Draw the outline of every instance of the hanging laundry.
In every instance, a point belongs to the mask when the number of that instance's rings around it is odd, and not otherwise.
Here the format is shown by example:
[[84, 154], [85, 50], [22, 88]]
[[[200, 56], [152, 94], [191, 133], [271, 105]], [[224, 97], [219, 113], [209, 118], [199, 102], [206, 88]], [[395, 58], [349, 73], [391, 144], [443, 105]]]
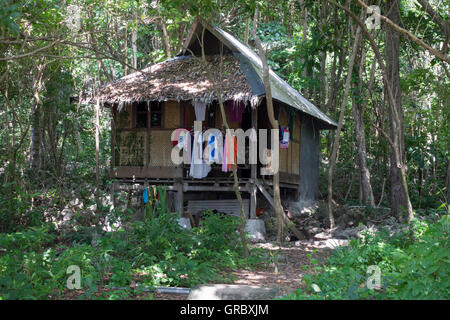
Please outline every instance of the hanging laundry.
[[189, 150], [189, 144], [191, 136], [191, 135], [189, 131], [183, 130], [179, 136], [178, 138], [178, 142], [177, 147], [180, 149], [184, 149], [182, 148]]
[[[233, 142], [234, 159], [234, 164], [238, 165], [237, 164], [237, 137], [234, 137]], [[233, 169], [231, 167], [231, 163], [229, 166], [229, 170]]]
[[228, 121], [233, 122], [242, 122], [242, 117], [245, 107], [245, 105], [243, 101], [228, 100], [227, 103], [227, 107], [226, 112], [228, 120]]
[[196, 117], [196, 121], [204, 121], [205, 119], [206, 108], [206, 104], [205, 102], [195, 101], [194, 104], [195, 113]]
[[215, 132], [209, 132], [209, 136], [207, 137], [203, 137], [207, 139], [207, 157], [208, 163], [221, 163], [222, 159], [222, 148], [221, 150], [222, 144], [222, 135], [220, 131], [216, 129], [215, 128]]
[[226, 133], [225, 135], [224, 141], [223, 145], [224, 145], [222, 161], [222, 172], [228, 172], [229, 153], [229, 137]]
[[207, 162], [207, 161], [203, 159], [203, 132], [195, 132], [194, 136], [194, 140], [192, 148], [192, 156], [190, 168], [190, 176], [194, 178], [199, 179], [206, 177], [211, 170], [211, 166]]
[[143, 193], [143, 197], [144, 203], [148, 203], [149, 199], [148, 188], [145, 188]]
[[289, 128], [287, 127], [280, 127], [281, 138], [280, 139], [280, 148], [288, 148], [289, 146], [290, 135]]
[[[223, 172], [227, 172], [232, 170], [232, 166], [233, 164], [237, 164], [237, 137], [233, 137], [229, 135], [226, 135], [225, 138], [222, 160], [222, 170]], [[231, 160], [234, 159], [233, 161]]]
[[174, 146], [178, 146], [181, 150], [186, 142], [187, 135], [189, 135], [189, 131], [187, 129], [179, 128], [180, 129], [176, 129], [173, 137], [172, 144]]

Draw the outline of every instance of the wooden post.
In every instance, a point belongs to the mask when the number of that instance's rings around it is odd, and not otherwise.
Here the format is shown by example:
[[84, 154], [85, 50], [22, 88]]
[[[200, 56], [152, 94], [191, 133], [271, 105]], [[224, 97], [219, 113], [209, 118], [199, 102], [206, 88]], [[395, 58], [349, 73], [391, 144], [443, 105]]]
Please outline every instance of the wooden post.
[[114, 176], [114, 169], [116, 165], [115, 160], [115, 155], [116, 135], [116, 127], [115, 123], [116, 115], [116, 105], [113, 105], [111, 109], [112, 116], [111, 121], [111, 138], [110, 136], [111, 141], [110, 146], [111, 144], [111, 152], [110, 171], [110, 176]]
[[[115, 180], [115, 165], [116, 167], [115, 159], [116, 137], [116, 127], [115, 123], [116, 115], [116, 105], [114, 104], [111, 108], [111, 138], [110, 136], [111, 141], [110, 143], [111, 147], [111, 151], [110, 172], [110, 177]], [[114, 181], [111, 187], [111, 202], [114, 209], [116, 206], [115, 189], [116, 191], [116, 182]]]
[[[256, 184], [257, 176], [257, 164], [251, 164], [251, 176], [250, 197], [250, 209], [249, 216], [250, 214], [250, 219], [256, 219], [257, 194], [257, 188]], [[252, 113], [251, 115], [252, 127], [255, 131], [256, 129], [256, 134], [258, 134], [257, 114], [257, 110], [256, 108], [252, 108]]]
[[177, 179], [175, 185], [176, 183], [177, 195], [177, 207], [180, 217], [183, 217], [184, 213], [184, 202], [183, 191], [184, 193], [183, 187], [183, 183], [181, 179]]
[[144, 141], [145, 141], [144, 152], [144, 166], [145, 168], [149, 167], [150, 157], [150, 143], [151, 145], [150, 128], [149, 130], [150, 123], [148, 119], [148, 124], [147, 126], [146, 133]]

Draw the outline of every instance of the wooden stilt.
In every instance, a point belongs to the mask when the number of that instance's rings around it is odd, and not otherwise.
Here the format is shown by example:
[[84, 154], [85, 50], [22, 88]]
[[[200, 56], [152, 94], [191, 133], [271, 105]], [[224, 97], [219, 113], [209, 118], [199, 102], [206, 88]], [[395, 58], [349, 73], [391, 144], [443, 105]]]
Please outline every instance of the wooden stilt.
[[[257, 194], [257, 188], [256, 184], [257, 176], [257, 164], [250, 164], [251, 166], [251, 184], [249, 189], [250, 193], [250, 209], [249, 216], [250, 214], [250, 219], [256, 219]], [[252, 127], [257, 132], [258, 125], [257, 122], [257, 109], [253, 107], [251, 115]]]
[[184, 191], [183, 188], [183, 184], [182, 180], [176, 180], [177, 198], [177, 205], [178, 215], [179, 213], [180, 217], [183, 217], [184, 213], [184, 199], [183, 195]]
[[256, 184], [258, 188], [265, 197], [269, 203], [273, 208], [275, 208], [274, 201], [272, 197], [262, 185], [257, 181], [256, 180]]
[[250, 219], [256, 219], [256, 215], [257, 197], [257, 188], [255, 184], [253, 183], [251, 187], [250, 198]]

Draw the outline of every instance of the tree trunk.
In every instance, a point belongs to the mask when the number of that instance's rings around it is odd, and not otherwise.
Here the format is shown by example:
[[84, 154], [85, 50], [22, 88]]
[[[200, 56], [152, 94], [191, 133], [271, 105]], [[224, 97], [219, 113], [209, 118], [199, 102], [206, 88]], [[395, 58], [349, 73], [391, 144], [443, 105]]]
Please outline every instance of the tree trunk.
[[9, 127], [10, 125], [8, 112], [9, 114], [9, 101], [8, 92], [8, 88], [7, 86], [4, 93], [3, 93], [5, 100], [4, 104], [5, 106], [5, 118], [4, 116], [5, 124], [4, 122], [5, 129], [6, 149], [6, 153], [5, 155], [8, 162], [8, 168], [5, 172], [4, 179], [4, 184], [8, 183], [9, 181], [9, 174], [14, 175], [10, 172], [11, 170], [11, 159], [10, 157], [12, 153], [12, 149], [10, 143], [10, 138]]
[[171, 58], [171, 51], [169, 37], [167, 30], [167, 26], [166, 26], [165, 22], [161, 16], [160, 19], [160, 24], [162, 31], [163, 45], [168, 59]]
[[38, 63], [36, 76], [33, 81], [33, 92], [34, 102], [32, 112], [32, 118], [31, 141], [30, 150], [31, 156], [30, 167], [33, 176], [36, 176], [38, 172], [40, 163], [41, 145], [41, 126], [40, 122], [41, 110], [41, 104], [40, 95], [43, 85], [43, 73], [45, 67], [43, 61], [39, 65]]
[[246, 27], [244, 37], [244, 43], [247, 44], [248, 44], [249, 40], [250, 28], [250, 19], [251, 21], [250, 17], [248, 17], [246, 23]]
[[[95, 123], [95, 143], [96, 151], [95, 155], [96, 159], [96, 166], [95, 170], [96, 174], [96, 192], [95, 192], [97, 203], [99, 202], [100, 178], [100, 172], [99, 168], [100, 164], [99, 157], [100, 145], [99, 147], [100, 141], [99, 142], [100, 136], [100, 120], [99, 122], [100, 114], [99, 116], [100, 110], [100, 99], [99, 95], [97, 95], [95, 107]], [[97, 63], [98, 67], [98, 74], [97, 76], [98, 80], [97, 84], [99, 89], [101, 83], [100, 78], [100, 61], [99, 59]]]
[[355, 131], [359, 165], [360, 177], [360, 189], [361, 195], [360, 199], [362, 203], [368, 206], [375, 207], [374, 197], [371, 182], [369, 169], [367, 165], [367, 157], [366, 146], [365, 131], [363, 119], [365, 108], [363, 104], [361, 103], [362, 97], [361, 91], [363, 87], [362, 79], [365, 61], [365, 52], [363, 48], [358, 60], [356, 64], [359, 68], [358, 83], [355, 84], [353, 89], [358, 95], [353, 97], [352, 109], [355, 125]]
[[328, 174], [328, 190], [327, 205], [329, 221], [330, 225], [330, 229], [334, 228], [335, 224], [332, 206], [333, 180], [334, 167], [335, 167], [339, 145], [340, 135], [343, 123], [349, 90], [350, 89], [352, 74], [359, 43], [361, 30], [360, 27], [357, 27], [352, 50], [348, 67], [348, 71], [346, 80], [345, 85], [344, 94], [342, 98], [342, 101], [338, 123], [338, 126], [335, 134], [331, 157], [330, 158], [330, 162]]
[[128, 75], [128, 27], [129, 26], [125, 25], [124, 38], [124, 51], [125, 59], [124, 74], [125, 76]]
[[135, 21], [136, 25], [132, 32], [131, 38], [132, 52], [133, 53], [132, 60], [132, 65], [135, 70], [137, 70], [137, 47], [136, 43], [137, 39], [138, 18], [138, 14], [136, 9], [134, 13], [135, 17]]
[[[401, 104], [401, 95], [399, 65], [399, 50], [400, 34], [394, 29], [387, 25], [386, 28], [386, 49], [385, 47], [386, 63], [387, 79], [393, 95], [394, 105], [388, 100], [391, 120], [390, 135], [394, 145], [391, 145], [390, 166], [390, 177], [391, 191], [390, 195], [391, 205], [391, 210], [394, 215], [402, 219], [404, 210], [411, 206], [407, 194], [403, 191], [404, 183], [401, 170], [405, 170], [405, 157], [404, 138], [403, 115]], [[399, 0], [387, 0], [386, 7], [387, 17], [396, 24], [400, 24]]]
[[[256, 33], [256, 22], [258, 11], [259, 10], [255, 10], [255, 14], [254, 18], [253, 23], [252, 35], [255, 41], [259, 56], [262, 62], [263, 68], [263, 81], [266, 93], [266, 102], [269, 120], [273, 129], [279, 130], [278, 122], [275, 118], [274, 113], [272, 96], [270, 83], [269, 79], [269, 69], [264, 50], [260, 40]], [[285, 221], [283, 208], [281, 203], [281, 199], [279, 183], [279, 170], [276, 170], [273, 175], [273, 183], [274, 201], [278, 227], [277, 230], [277, 240], [280, 244], [283, 240], [284, 226]], [[279, 159], [275, 159], [275, 161], [279, 161]]]
[[[247, 244], [245, 229], [247, 218], [245, 214], [243, 200], [239, 188], [239, 178], [237, 172], [237, 162], [232, 164], [233, 185], [233, 189], [235, 193], [237, 199], [240, 205], [240, 216], [241, 222], [239, 228], [239, 233], [241, 241], [243, 248], [243, 256], [248, 258], [249, 254], [249, 250]], [[208, 67], [207, 75], [211, 83], [213, 83], [213, 88], [218, 100], [219, 105], [221, 113], [222, 119], [223, 124], [226, 129], [226, 134], [228, 134], [230, 127], [228, 123], [224, 105], [222, 99], [222, 94], [220, 84], [215, 83], [214, 78], [209, 71]], [[204, 40], [205, 28], [203, 28], [200, 44], [202, 52], [201, 60], [206, 66], [209, 62], [206, 59], [204, 47]], [[196, 56], [191, 52], [193, 57]]]

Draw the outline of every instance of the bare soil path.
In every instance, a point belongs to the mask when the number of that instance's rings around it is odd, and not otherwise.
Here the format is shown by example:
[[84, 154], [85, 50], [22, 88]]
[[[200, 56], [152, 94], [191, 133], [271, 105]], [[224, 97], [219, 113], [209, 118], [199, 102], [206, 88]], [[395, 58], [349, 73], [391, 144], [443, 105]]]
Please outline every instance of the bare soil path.
[[[319, 265], [326, 260], [332, 250], [320, 241], [297, 241], [286, 243], [280, 246], [272, 242], [254, 244], [251, 246], [264, 249], [270, 262], [268, 266], [255, 270], [248, 270], [244, 269], [234, 270], [233, 273], [236, 279], [233, 284], [262, 286], [263, 287], [274, 287], [278, 289], [280, 296], [295, 292], [301, 285], [301, 281], [304, 275], [315, 273], [315, 267], [318, 264], [313, 264], [311, 259], [317, 259]], [[162, 294], [154, 293], [152, 299], [163, 300], [183, 300], [187, 298], [187, 295], [169, 294]]]

